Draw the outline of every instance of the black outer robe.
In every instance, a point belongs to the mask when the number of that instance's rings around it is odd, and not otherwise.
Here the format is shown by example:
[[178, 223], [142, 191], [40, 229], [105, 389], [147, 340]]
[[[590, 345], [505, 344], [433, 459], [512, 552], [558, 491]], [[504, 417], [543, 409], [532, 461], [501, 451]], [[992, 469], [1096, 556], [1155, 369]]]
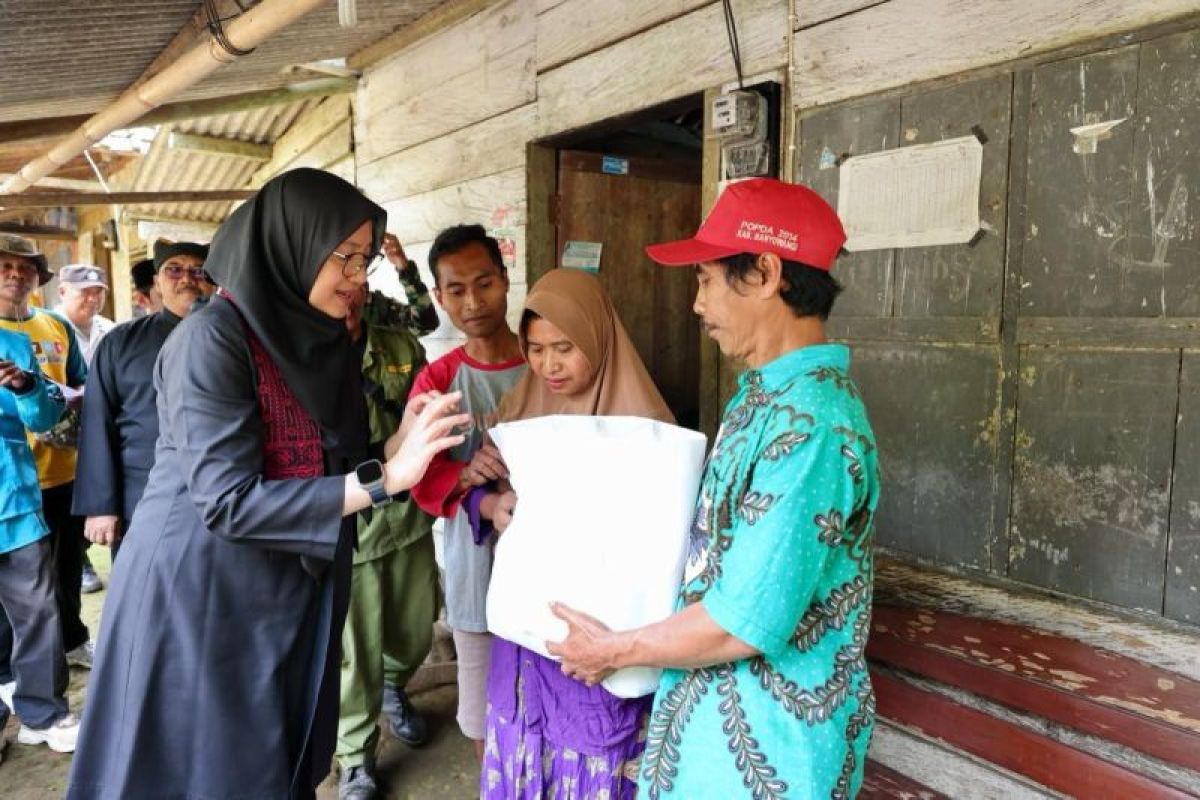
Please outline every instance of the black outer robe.
[[122, 532], [127, 531], [134, 510], [144, 491], [148, 475], [153, 464], [158, 428], [157, 395], [153, 382], [155, 360], [167, 338], [180, 322], [179, 317], [165, 309], [151, 315], [115, 326], [98, 345], [90, 367], [83, 404], [72, 512], [80, 516], [116, 515], [121, 519]]
[[[160, 433], [153, 470], [112, 576], [66, 797], [125, 800], [306, 798], [330, 767], [338, 712], [338, 640], [348, 598], [353, 523], [342, 520], [343, 477], [266, 481], [262, 475], [262, 439], [253, 361], [240, 319], [228, 301], [218, 300], [184, 320], [164, 347], [156, 368]], [[300, 563], [302, 555], [334, 563], [318, 580]]]
[[[371, 221], [375, 251], [382, 239], [387, 214], [340, 177], [302, 168], [274, 178], [221, 225], [205, 267], [238, 304], [220, 296], [181, 322], [164, 346], [154, 369], [160, 427], [156, 459], [112, 574], [66, 797], [78, 800], [275, 800], [311, 797], [332, 764], [338, 714], [341, 633], [348, 604], [355, 517], [343, 518], [345, 474], [366, 457], [367, 429], [360, 370], [344, 323], [315, 310], [306, 299], [328, 255], [364, 221]], [[295, 396], [321, 429], [326, 477], [267, 480], [263, 474], [264, 438], [247, 328], [253, 331]]]

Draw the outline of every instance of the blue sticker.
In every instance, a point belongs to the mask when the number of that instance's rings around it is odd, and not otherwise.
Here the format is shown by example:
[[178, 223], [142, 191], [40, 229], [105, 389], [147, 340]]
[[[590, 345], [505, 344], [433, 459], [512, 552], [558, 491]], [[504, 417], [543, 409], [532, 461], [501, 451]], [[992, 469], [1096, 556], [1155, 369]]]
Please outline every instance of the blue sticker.
[[614, 156], [603, 156], [601, 165], [603, 173], [617, 175], [629, 175], [629, 163], [628, 159]]
[[826, 146], [822, 151], [819, 158], [819, 170], [825, 170], [836, 167], [838, 159], [834, 152]]

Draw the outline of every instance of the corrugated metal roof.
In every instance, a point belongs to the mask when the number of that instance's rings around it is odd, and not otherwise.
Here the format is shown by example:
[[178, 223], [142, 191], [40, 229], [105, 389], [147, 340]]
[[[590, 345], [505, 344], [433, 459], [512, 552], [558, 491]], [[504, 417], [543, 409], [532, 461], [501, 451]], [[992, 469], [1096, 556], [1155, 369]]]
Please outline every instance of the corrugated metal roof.
[[0, 29], [3, 33], [3, 81], [0, 85], [0, 120], [70, 115], [96, 110], [139, 77], [161, 49], [186, 25], [198, 7], [196, 0], [63, 0], [51, 3], [40, 0], [8, 0], [0, 4]]
[[[75, 115], [100, 110], [136, 79], [203, 5], [194, 0], [7, 0], [0, 2], [0, 31], [3, 37], [3, 79], [0, 83], [0, 121]], [[338, 26], [336, 2], [331, 2], [305, 16], [258, 47], [254, 53], [220, 69], [176, 99], [181, 100], [213, 97], [287, 85], [297, 79], [283, 70], [293, 64], [347, 56], [440, 5], [440, 0], [358, 0], [359, 26], [347, 30]]]
[[[253, 159], [172, 149], [167, 142], [171, 131], [233, 139], [260, 144], [273, 144], [303, 113], [319, 104], [320, 99], [311, 99], [288, 105], [269, 106], [237, 113], [197, 119], [162, 127], [150, 150], [138, 165], [129, 168], [118, 177], [123, 191], [151, 191], [239, 189], [245, 187], [263, 163]], [[133, 216], [212, 222], [222, 221], [230, 212], [232, 202], [222, 201], [201, 203], [179, 203], [127, 206], [126, 211]]]
[[[0, 0], [0, 65], [0, 122], [77, 115], [101, 110], [133, 83], [204, 6], [199, 0]], [[288, 69], [294, 65], [348, 55], [406, 25], [441, 4], [441, 0], [358, 0], [358, 27], [343, 30], [337, 23], [337, 4], [331, 0], [260, 45], [254, 53], [219, 69], [172, 101], [218, 97], [279, 87], [313, 78], [311, 72]], [[272, 145], [306, 111], [322, 102], [315, 98], [287, 105], [267, 106], [235, 113], [189, 120], [164, 127], [148, 154], [117, 170], [131, 159], [129, 155], [102, 153], [109, 161], [102, 166], [113, 190], [138, 191], [244, 189], [262, 163], [251, 159], [170, 149], [167, 143], [169, 130]], [[126, 206], [132, 216], [215, 222], [225, 219], [233, 204], [226, 202]], [[53, 140], [0, 144], [0, 172], [15, 170], [46, 150]], [[91, 178], [90, 168], [81, 157], [54, 175]], [[220, 0], [222, 7], [232, 8], [232, 0]], [[245, 7], [258, 4], [253, 0], [240, 0]]]

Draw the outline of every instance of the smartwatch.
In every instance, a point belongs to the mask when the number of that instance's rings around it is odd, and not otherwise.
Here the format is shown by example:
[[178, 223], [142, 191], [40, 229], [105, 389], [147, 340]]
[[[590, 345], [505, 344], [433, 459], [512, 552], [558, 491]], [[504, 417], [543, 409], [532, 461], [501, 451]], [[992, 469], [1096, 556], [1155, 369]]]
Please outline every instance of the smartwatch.
[[385, 477], [383, 465], [379, 460], [372, 459], [359, 464], [355, 469], [355, 475], [360, 487], [368, 493], [373, 507], [378, 507], [388, 504], [392, 499], [385, 489]]

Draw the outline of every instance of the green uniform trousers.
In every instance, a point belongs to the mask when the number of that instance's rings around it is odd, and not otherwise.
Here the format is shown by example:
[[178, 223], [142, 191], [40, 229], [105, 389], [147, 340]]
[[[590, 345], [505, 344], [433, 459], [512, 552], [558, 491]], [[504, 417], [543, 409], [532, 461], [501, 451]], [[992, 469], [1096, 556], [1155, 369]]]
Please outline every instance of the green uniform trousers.
[[353, 567], [350, 604], [343, 634], [343, 654], [341, 672], [341, 699], [336, 756], [342, 768], [347, 769], [373, 760], [380, 733], [378, 722], [381, 713], [384, 682], [402, 689], [429, 653], [437, 610], [437, 572], [432, 535], [425, 535], [404, 547]]

